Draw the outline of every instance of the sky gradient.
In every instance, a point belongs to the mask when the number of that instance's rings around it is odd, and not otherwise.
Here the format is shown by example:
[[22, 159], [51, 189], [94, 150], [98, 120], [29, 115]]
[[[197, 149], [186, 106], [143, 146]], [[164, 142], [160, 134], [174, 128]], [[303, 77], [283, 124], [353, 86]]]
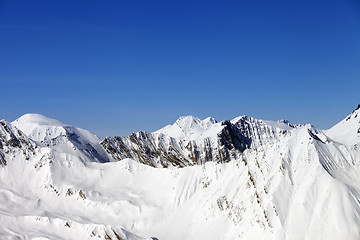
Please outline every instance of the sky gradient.
[[360, 2], [355, 0], [305, 1], [6, 1], [0, 1], [0, 118], [12, 121], [26, 113], [38, 113], [91, 131], [100, 136], [126, 135], [138, 130], [153, 131], [173, 122], [181, 115], [192, 115], [202, 118], [211, 116], [218, 120], [231, 119], [240, 115], [247, 115], [262, 119], [271, 120], [287, 119], [295, 123], [310, 123], [321, 129], [329, 128], [350, 113], [360, 102]]

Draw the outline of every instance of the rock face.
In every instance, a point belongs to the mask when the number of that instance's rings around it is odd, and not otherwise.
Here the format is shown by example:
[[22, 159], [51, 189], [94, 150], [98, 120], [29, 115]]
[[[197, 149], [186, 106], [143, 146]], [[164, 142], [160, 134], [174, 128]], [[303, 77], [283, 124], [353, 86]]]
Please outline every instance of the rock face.
[[0, 123], [0, 165], [6, 165], [7, 161], [7, 155], [23, 155], [24, 159], [29, 159], [34, 152], [35, 145], [25, 134], [5, 120], [1, 120]]
[[255, 148], [276, 141], [281, 135], [288, 134], [290, 130], [297, 126], [284, 122], [267, 122], [249, 117], [243, 116], [236, 118], [231, 121], [227, 120], [219, 122], [211, 118], [203, 120], [190, 116], [179, 118], [175, 123], [153, 133], [141, 132], [134, 133], [129, 136], [123, 137], [109, 137], [104, 139], [101, 144], [106, 151], [115, 159], [120, 160], [127, 158], [131, 158], [145, 164], [155, 167], [161, 167], [176, 166], [181, 167], [208, 162], [227, 162], [231, 160], [239, 158], [243, 151], [250, 148]]

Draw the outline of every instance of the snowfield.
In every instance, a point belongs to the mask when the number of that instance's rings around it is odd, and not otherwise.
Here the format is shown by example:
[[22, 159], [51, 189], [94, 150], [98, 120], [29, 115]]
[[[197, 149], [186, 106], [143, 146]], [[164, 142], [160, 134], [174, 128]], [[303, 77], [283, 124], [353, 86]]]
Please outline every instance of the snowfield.
[[128, 137], [115, 137], [102, 140], [89, 132], [37, 114], [27, 114], [11, 123], [4, 120], [0, 120], [0, 239], [127, 239], [131, 240], [150, 239], [168, 240], [201, 239], [300, 239], [328, 240], [333, 239], [360, 239], [360, 107], [330, 130], [320, 130], [308, 124], [297, 125], [284, 121], [275, 122], [259, 120], [244, 116], [228, 121], [218, 122], [210, 117], [204, 120], [189, 116], [179, 118], [173, 125], [169, 125], [153, 133], [135, 133]]

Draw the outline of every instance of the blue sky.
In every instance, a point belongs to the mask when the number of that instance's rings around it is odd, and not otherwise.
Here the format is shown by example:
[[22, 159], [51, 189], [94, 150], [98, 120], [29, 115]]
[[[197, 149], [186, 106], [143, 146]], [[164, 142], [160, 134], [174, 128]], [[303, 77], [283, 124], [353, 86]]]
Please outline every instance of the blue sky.
[[296, 123], [311, 123], [320, 128], [328, 128], [342, 119], [354, 109], [360, 101], [360, 2], [355, 0], [301, 1], [44, 1], [0, 1], [0, 117], [11, 121], [26, 113], [39, 113], [90, 130], [100, 136], [115, 135], [124, 135], [141, 130], [152, 131], [174, 122], [181, 115], [192, 115], [202, 118], [212, 116], [218, 120], [231, 119], [242, 114], [269, 120], [287, 119]]

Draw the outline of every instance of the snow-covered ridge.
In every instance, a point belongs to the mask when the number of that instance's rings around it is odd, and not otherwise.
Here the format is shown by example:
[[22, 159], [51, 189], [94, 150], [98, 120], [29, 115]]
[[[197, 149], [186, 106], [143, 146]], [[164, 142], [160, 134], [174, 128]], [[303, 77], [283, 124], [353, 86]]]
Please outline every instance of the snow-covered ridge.
[[176, 121], [173, 125], [169, 125], [153, 133], [161, 133], [170, 136], [175, 139], [180, 139], [195, 140], [215, 133], [219, 131], [221, 124], [217, 122], [214, 118], [209, 117], [203, 120], [201, 120], [193, 116], [183, 116], [176, 120]]
[[57, 120], [46, 117], [39, 114], [25, 114], [11, 123], [15, 127], [23, 132], [40, 147], [49, 147], [54, 151], [62, 152], [64, 154], [72, 154], [76, 152], [77, 157], [83, 161], [96, 161], [103, 162], [110, 161], [107, 155], [99, 144], [100, 140], [97, 136], [86, 130], [63, 123]]
[[161, 167], [178, 166], [182, 167], [211, 161], [218, 162], [226, 162], [239, 157], [245, 149], [255, 149], [266, 144], [271, 144], [290, 134], [293, 129], [302, 126], [292, 124], [287, 121], [282, 121], [276, 122], [259, 120], [246, 116], [237, 117], [230, 121], [226, 120], [219, 122], [210, 117], [203, 120], [192, 116], [184, 116], [176, 120], [174, 124], [162, 128], [152, 133], [142, 132], [133, 133], [129, 136], [119, 137], [109, 137], [104, 139], [101, 143], [105, 150], [114, 158], [120, 160], [126, 158], [131, 158], [154, 167]]
[[324, 131], [315, 128], [309, 124], [296, 125], [284, 120], [276, 122], [260, 120], [243, 115], [232, 120], [218, 122], [211, 118], [202, 120], [189, 116], [178, 119], [175, 123], [152, 133], [140, 132], [124, 137], [112, 137], [101, 140], [89, 132], [39, 115], [26, 115], [11, 123], [4, 120], [0, 121], [0, 210], [0, 239], [125, 239], [129, 240], [150, 239], [242, 239], [296, 239], [336, 240], [345, 239], [356, 240], [360, 238], [360, 150], [356, 130], [359, 119], [358, 108], [352, 114], [331, 129]]
[[54, 119], [49, 118], [39, 114], [26, 114], [12, 122], [12, 124], [26, 134], [30, 138], [35, 141], [45, 141], [53, 139], [60, 136], [65, 136], [69, 132], [73, 132], [81, 136], [90, 142], [99, 142], [100, 139], [95, 135], [86, 130], [74, 127]]
[[360, 103], [357, 108], [343, 120], [328, 130], [325, 131], [328, 136], [335, 141], [345, 144], [350, 145], [360, 145]]

